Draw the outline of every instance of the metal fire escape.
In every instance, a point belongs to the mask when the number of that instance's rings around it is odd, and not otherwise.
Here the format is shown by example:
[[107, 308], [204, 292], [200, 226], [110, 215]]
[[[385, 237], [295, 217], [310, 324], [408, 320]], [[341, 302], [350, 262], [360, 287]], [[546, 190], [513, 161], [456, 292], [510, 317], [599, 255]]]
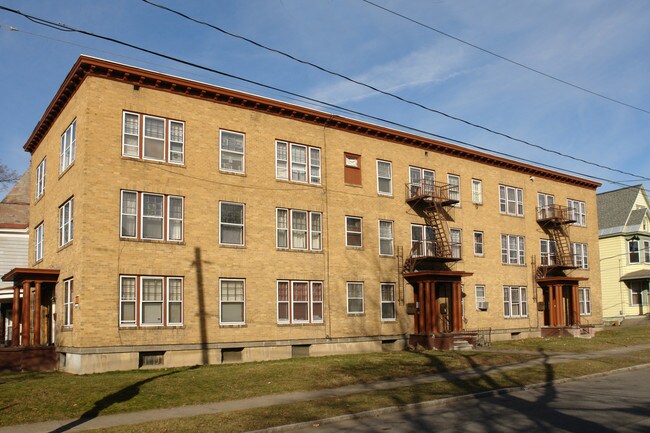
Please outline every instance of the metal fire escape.
[[[542, 257], [540, 265], [537, 269], [536, 274], [538, 279], [554, 275], [561, 271], [576, 269], [574, 264], [569, 232], [569, 225], [576, 222], [573, 209], [564, 206], [552, 204], [547, 206], [537, 208], [537, 221], [553, 243], [549, 246], [548, 257]], [[551, 247], [554, 247], [555, 251], [551, 251]]]
[[432, 270], [437, 265], [461, 260], [460, 242], [451, 242], [447, 221], [449, 213], [444, 209], [460, 202], [455, 196], [455, 186], [423, 179], [415, 183], [406, 183], [406, 201], [417, 214], [424, 219], [425, 225], [421, 240], [413, 241], [410, 253], [404, 262], [402, 273], [411, 273], [423, 270]]

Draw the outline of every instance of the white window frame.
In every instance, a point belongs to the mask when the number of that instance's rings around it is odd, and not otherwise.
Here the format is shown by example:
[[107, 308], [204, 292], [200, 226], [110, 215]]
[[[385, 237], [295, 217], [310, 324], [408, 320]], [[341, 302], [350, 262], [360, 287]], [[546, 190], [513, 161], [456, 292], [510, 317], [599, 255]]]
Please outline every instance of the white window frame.
[[[382, 321], [387, 322], [391, 322], [396, 321], [397, 315], [397, 309], [395, 295], [395, 283], [380, 283], [380, 316]], [[385, 317], [384, 312], [384, 305], [392, 305], [392, 316]], [[384, 288], [390, 288], [391, 299], [385, 299], [384, 294]]]
[[449, 186], [448, 194], [448, 198], [459, 201], [452, 206], [461, 206], [461, 180], [460, 175], [448, 174], [447, 177], [447, 182]]
[[482, 184], [482, 180], [478, 179], [472, 179], [472, 202], [473, 204], [482, 205], [483, 203]]
[[36, 201], [41, 198], [45, 192], [46, 167], [46, 158], [44, 158], [37, 167], [36, 174], [35, 197]]
[[452, 257], [460, 259], [462, 258], [462, 230], [457, 228], [451, 228], [449, 232], [450, 236], [450, 245]]
[[[309, 243], [309, 248], [313, 251], [322, 251], [322, 240], [323, 220], [321, 212], [315, 212], [311, 211], [309, 214], [309, 228], [310, 232]], [[315, 220], [317, 220], [318, 227], [316, 225]]]
[[482, 284], [477, 284], [479, 285], [475, 285], [475, 300], [476, 308], [478, 311], [479, 307], [480, 302], [481, 303], [485, 303], [486, 301], [486, 286]]
[[[242, 174], [246, 173], [245, 172], [245, 164], [246, 142], [246, 138], [244, 133], [238, 132], [222, 129], [220, 129], [219, 134], [219, 170], [222, 172]], [[242, 152], [232, 150], [228, 150], [223, 148], [223, 137], [224, 133], [233, 135], [240, 136], [242, 141]], [[224, 167], [224, 161], [223, 154], [226, 153], [236, 155], [241, 155], [241, 160], [242, 166], [240, 170]]]
[[44, 233], [44, 222], [42, 222], [35, 228], [34, 243], [34, 262], [40, 262], [43, 258]]
[[60, 174], [62, 174], [71, 166], [75, 159], [76, 153], [76, 119], [74, 119], [61, 136], [60, 157]]
[[[238, 278], [219, 278], [219, 321], [220, 325], [244, 325], [246, 322], [246, 280]], [[232, 281], [241, 282], [243, 287], [242, 300], [228, 300], [224, 301], [222, 293], [222, 283], [225, 281]], [[224, 303], [233, 303], [242, 304], [242, 321], [232, 322], [227, 322], [223, 321], [222, 307]]]
[[63, 281], [64, 300], [63, 317], [63, 326], [68, 329], [73, 327], [73, 320], [74, 298], [73, 278], [70, 278]]
[[[138, 219], [139, 202], [138, 193], [135, 191], [122, 190], [120, 196], [120, 237], [122, 238], [137, 239], [138, 237], [139, 224]], [[131, 196], [135, 195], [135, 213], [127, 212], [126, 213], [124, 204], [125, 202], [125, 195]], [[124, 234], [124, 230], [126, 222], [126, 218], [132, 218], [134, 221], [134, 232], [133, 236]]]
[[555, 240], [545, 239], [540, 239], [540, 266], [553, 266], [557, 264], [557, 246]]
[[[292, 209], [290, 212], [290, 219], [289, 223], [290, 229], [290, 235], [291, 249], [305, 251], [309, 250], [310, 236], [310, 220], [308, 211]], [[298, 220], [304, 220], [304, 228], [299, 228], [293, 225]], [[303, 238], [304, 246], [305, 247], [295, 246], [301, 244], [297, 240]], [[296, 217], [300, 214], [300, 218]]]
[[584, 201], [569, 199], [567, 199], [567, 206], [569, 209], [569, 215], [573, 217], [577, 221], [573, 225], [585, 227], [586, 225], [586, 205]]
[[[415, 244], [419, 242], [419, 247], [417, 253], [413, 253], [415, 257], [432, 256], [436, 256], [437, 250], [435, 228], [427, 225], [419, 224], [412, 224], [410, 225], [411, 243], [411, 250], [415, 249]], [[412, 236], [416, 231], [420, 237], [420, 239], [416, 239]]]
[[[322, 251], [322, 212], [310, 211], [296, 209], [276, 208], [276, 249], [303, 251]], [[305, 248], [299, 248], [294, 246], [294, 234], [298, 231], [293, 227], [294, 215], [306, 213], [306, 230], [299, 230], [305, 234]], [[282, 238], [286, 239], [286, 245], [282, 246], [280, 241]], [[285, 221], [282, 225], [280, 215], [284, 215]]]
[[[165, 325], [165, 278], [160, 276], [140, 276], [139, 283], [139, 318], [140, 326], [145, 327], [161, 327]], [[160, 299], [150, 300], [144, 300], [144, 280], [160, 281]], [[153, 304], [160, 305], [161, 317], [159, 322], [144, 322], [144, 312], [146, 304]]]
[[642, 252], [643, 250], [644, 263], [650, 263], [650, 241], [646, 240], [643, 241], [643, 245]]
[[[180, 196], [176, 196], [168, 195], [166, 198], [166, 207], [165, 211], [166, 221], [165, 221], [167, 228], [166, 232], [167, 236], [167, 240], [173, 242], [182, 242], [184, 239], [184, 213], [185, 209], [184, 204], [184, 198]], [[171, 204], [172, 200], [179, 200], [180, 204], [181, 212], [180, 217], [172, 217], [171, 212]], [[172, 237], [172, 222], [176, 222], [180, 227], [180, 238]]]
[[555, 204], [555, 196], [547, 193], [538, 192], [537, 196], [538, 198], [538, 219], [544, 219], [553, 216], [550, 207]]
[[[147, 193], [139, 193], [140, 219], [140, 238], [144, 240], [165, 240], [165, 197], [163, 194]], [[156, 197], [160, 198], [160, 204], [161, 202], [160, 211], [161, 211], [160, 215], [145, 215], [145, 204], [144, 206], [145, 197]], [[160, 238], [154, 237], [146, 237], [144, 233], [144, 224], [145, 218], [155, 220], [160, 222]]]
[[[351, 248], [363, 248], [363, 218], [354, 216], [345, 216], [345, 237], [346, 247]], [[359, 220], [359, 224], [360, 228], [359, 231], [352, 231], [348, 229], [348, 220]], [[355, 235], [359, 234], [359, 245], [351, 245], [348, 241], [348, 235], [350, 234]]]
[[[474, 256], [481, 257], [485, 256], [484, 237], [484, 232], [475, 230], [476, 231], [473, 231]], [[480, 239], [477, 240], [477, 234]]]
[[[166, 119], [161, 117], [148, 115], [143, 115], [141, 116], [143, 124], [141, 129], [142, 133], [142, 145], [141, 152], [143, 160], [165, 162], [167, 153], [167, 123]], [[148, 119], [162, 121], [163, 127], [163, 134], [162, 138], [158, 137], [146, 136], [146, 123]], [[150, 157], [146, 156], [146, 143], [147, 139], [154, 140], [159, 142], [162, 141], [162, 158], [157, 158], [149, 156]]]
[[[378, 223], [379, 250], [379, 256], [385, 256], [390, 257], [394, 256], [394, 231], [393, 227], [394, 227], [393, 221], [387, 220], [379, 220]], [[382, 236], [382, 224], [388, 224], [390, 228], [390, 237]], [[390, 248], [389, 252], [382, 251], [382, 244], [387, 244]]]
[[[515, 216], [524, 216], [523, 195], [523, 189], [504, 185], [499, 185], [499, 199], [500, 213], [503, 214]], [[511, 204], [515, 208], [511, 211]], [[511, 191], [514, 196], [514, 199], [510, 194]]]
[[[291, 323], [298, 324], [305, 324], [310, 322], [311, 306], [311, 286], [309, 281], [301, 280], [296, 280], [291, 282], [290, 289], [291, 315], [290, 314]], [[303, 286], [306, 288], [307, 300], [295, 300], [297, 285]], [[306, 308], [307, 319], [298, 319], [295, 317], [297, 304], [302, 305]]]
[[[502, 264], [511, 265], [525, 265], [525, 237], [516, 235], [506, 234], [501, 234], [501, 246]], [[515, 252], [516, 258], [513, 258], [513, 252]], [[505, 241], [505, 249], [504, 246], [504, 239]], [[505, 255], [506, 260], [503, 259]], [[513, 246], [513, 240], [514, 242], [514, 249]]]
[[[354, 315], [360, 315], [365, 314], [364, 289], [364, 283], [359, 281], [352, 281], [346, 283], [347, 314]], [[349, 302], [353, 300], [360, 300], [361, 310], [359, 311], [351, 311]], [[350, 296], [350, 288], [357, 285], [360, 286], [361, 292], [361, 296]]]
[[[219, 201], [219, 241], [220, 245], [224, 245], [245, 246], [245, 223], [246, 217], [245, 208], [245, 204], [241, 203], [232, 202], [224, 201]], [[222, 207], [224, 204], [235, 205], [240, 206], [242, 210], [242, 220], [241, 224], [224, 222], [222, 220], [222, 214], [223, 216]], [[222, 235], [222, 229], [224, 225], [241, 227], [241, 243], [233, 243], [223, 242]]]
[[[289, 209], [283, 208], [276, 208], [276, 248], [281, 249], [290, 249], [290, 240], [289, 235], [290, 231], [289, 224], [290, 220], [289, 215]], [[280, 216], [283, 215], [283, 222]], [[280, 241], [283, 240], [284, 242]]]
[[[119, 294], [120, 298], [119, 315], [119, 327], [133, 327], [137, 326], [139, 318], [138, 315], [138, 277], [133, 275], [121, 275], [119, 281]], [[124, 289], [123, 281], [127, 279], [134, 281], [133, 299], [124, 297]], [[133, 311], [134, 317], [132, 321], [126, 321], [123, 316], [123, 306], [127, 304], [132, 304]]]
[[577, 290], [579, 290], [579, 304], [580, 316], [587, 316], [591, 315], [591, 303], [590, 288], [586, 287], [581, 287]]
[[[324, 287], [322, 281], [292, 280], [276, 280], [277, 320], [277, 324], [305, 324], [309, 323], [316, 324], [322, 324], [324, 321]], [[294, 289], [296, 284], [307, 284], [308, 298], [307, 302], [302, 301], [300, 302], [308, 304], [308, 320], [296, 320], [294, 317]], [[286, 306], [287, 318], [280, 317], [280, 309], [281, 304]], [[315, 318], [314, 311], [316, 305], [320, 305], [321, 313], [321, 318]], [[280, 298], [280, 288], [282, 284], [286, 290], [286, 300]], [[315, 292], [320, 289], [320, 300], [316, 300]]]
[[588, 245], [585, 243], [572, 243], [571, 248], [572, 246], [572, 253], [573, 263], [575, 267], [582, 269], [589, 269], [588, 260]]
[[[283, 140], [275, 140], [275, 157], [276, 179], [305, 184], [320, 185], [322, 181], [322, 166], [321, 149], [317, 147], [294, 143]], [[305, 153], [306, 163], [294, 163], [292, 156], [292, 152], [293, 148], [301, 148], [305, 149]], [[294, 167], [297, 168], [304, 165], [305, 180], [299, 180], [293, 175]], [[280, 154], [279, 150], [282, 146], [285, 150], [286, 158], [280, 158]]]
[[63, 247], [73, 241], [74, 202], [74, 198], [71, 198], [59, 207], [59, 247]]
[[[184, 282], [183, 278], [179, 277], [166, 277], [166, 288], [162, 289], [166, 292], [165, 305], [166, 303], [166, 314], [165, 318], [168, 326], [182, 326], [184, 322], [184, 313], [183, 309], [184, 299]], [[171, 300], [171, 281], [180, 281], [180, 299]], [[180, 321], [176, 322], [171, 322], [171, 306], [178, 304], [180, 308]]]
[[[120, 196], [120, 238], [125, 239], [151, 240], [160, 241], [176, 242], [180, 243], [184, 241], [184, 234], [185, 230], [184, 219], [184, 197], [180, 196], [135, 191], [131, 190], [122, 190]], [[162, 219], [162, 225], [161, 238], [153, 237], [145, 237], [143, 232], [144, 222], [144, 202], [145, 196], [162, 197], [162, 216], [145, 216], [148, 218]], [[126, 211], [124, 204], [126, 195], [131, 196], [135, 196], [135, 213], [130, 213]], [[179, 200], [181, 207], [181, 217], [172, 217], [170, 212], [172, 200]], [[127, 218], [135, 220], [134, 236], [124, 234], [124, 230]], [[172, 222], [177, 222], [180, 226], [180, 238], [172, 238]]]
[[[503, 298], [504, 308], [504, 318], [524, 318], [528, 317], [527, 287], [523, 286], [504, 286], [503, 289], [504, 294]], [[520, 313], [517, 314], [513, 313], [515, 305]], [[516, 294], [517, 300], [514, 300], [514, 294]]]
[[[123, 111], [122, 122], [122, 149], [121, 153], [123, 157], [128, 158], [162, 162], [179, 165], [184, 165], [185, 145], [185, 122], [168, 118], [143, 114], [127, 111]], [[164, 125], [163, 148], [163, 157], [159, 158], [145, 157], [145, 139], [150, 138], [157, 140], [162, 140], [157, 137], [146, 137], [144, 124], [147, 119], [151, 119], [162, 120]], [[126, 128], [127, 124], [126, 119], [131, 116], [134, 117], [137, 124], [137, 133], [127, 132]], [[181, 135], [180, 140], [172, 140], [172, 129], [173, 125], [177, 125], [181, 127]], [[127, 143], [126, 137], [128, 136], [135, 140], [135, 143]], [[180, 145], [180, 150], [172, 150], [172, 144]], [[131, 154], [127, 149], [136, 150]], [[175, 160], [174, 155], [179, 156], [179, 158]]]
[[[383, 160], [376, 160], [377, 185], [377, 193], [380, 195], [389, 196], [393, 196], [392, 179], [392, 162]], [[388, 177], [380, 175], [380, 165], [386, 165], [388, 169]], [[381, 184], [381, 180], [388, 181], [388, 190], [386, 191], [382, 190]]]

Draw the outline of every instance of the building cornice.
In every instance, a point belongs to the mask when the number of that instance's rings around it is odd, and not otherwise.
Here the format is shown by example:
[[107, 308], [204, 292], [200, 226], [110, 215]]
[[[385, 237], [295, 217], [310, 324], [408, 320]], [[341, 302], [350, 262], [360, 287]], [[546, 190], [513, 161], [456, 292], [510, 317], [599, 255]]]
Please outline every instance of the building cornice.
[[542, 168], [482, 152], [472, 150], [461, 146], [408, 133], [377, 125], [267, 98], [126, 65], [81, 55], [70, 71], [24, 146], [25, 151], [33, 153], [74, 94], [87, 77], [98, 77], [125, 83], [142, 88], [153, 89], [259, 112], [361, 135], [474, 161], [509, 170], [595, 190], [601, 183]]

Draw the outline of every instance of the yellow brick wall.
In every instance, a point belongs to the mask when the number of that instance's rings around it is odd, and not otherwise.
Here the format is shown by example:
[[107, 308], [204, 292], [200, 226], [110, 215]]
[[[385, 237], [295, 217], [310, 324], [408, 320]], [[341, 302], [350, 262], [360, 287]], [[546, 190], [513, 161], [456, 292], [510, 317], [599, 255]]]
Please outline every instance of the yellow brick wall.
[[[399, 281], [397, 258], [378, 256], [378, 219], [394, 220], [395, 245], [410, 250], [410, 223], [424, 223], [404, 202], [409, 164], [435, 170], [437, 181], [446, 182], [448, 172], [461, 176], [461, 205], [451, 211], [454, 218], [449, 227], [462, 229], [463, 259], [454, 269], [475, 273], [464, 279], [467, 328], [489, 327], [506, 330], [539, 327], [541, 318], [533, 304], [542, 291], [535, 286], [530, 258], [539, 254], [539, 238], [546, 238], [534, 217], [538, 191], [555, 195], [555, 203], [566, 205], [566, 198], [587, 202], [587, 227], [572, 227], [571, 241], [589, 243], [589, 271], [574, 271], [573, 275], [590, 278], [579, 286], [592, 288], [592, 316], [586, 319], [595, 324], [601, 321], [600, 284], [595, 191], [447, 155], [248, 110], [143, 88], [135, 91], [132, 85], [91, 77], [86, 79], [32, 157], [32, 186], [37, 163], [48, 154], [46, 193], [33, 207], [30, 228], [46, 220], [44, 261], [37, 266], [61, 269], [61, 277], [74, 276], [80, 306], [75, 311], [74, 331], [58, 333], [60, 345], [83, 347], [127, 345], [217, 343], [408, 334], [412, 327], [412, 316], [406, 316], [406, 305], [398, 304], [398, 321], [381, 322], [379, 283]], [[118, 324], [119, 290], [119, 274], [184, 276], [184, 326], [179, 328], [119, 329]], [[183, 243], [119, 240], [120, 189], [184, 196], [185, 200], [185, 238]], [[185, 162], [183, 166], [124, 158], [121, 154], [122, 110], [185, 121]], [[325, 291], [325, 323], [320, 325], [276, 325], [276, 281], [280, 279], [323, 280]], [[323, 252], [280, 251], [275, 249], [275, 209], [279, 207], [323, 212]], [[323, 186], [304, 185], [275, 180], [275, 139], [291, 141], [321, 148]], [[218, 278], [246, 278], [246, 325], [241, 327], [219, 327]], [[218, 229], [219, 200], [245, 203], [245, 248], [219, 247]], [[218, 142], [220, 128], [246, 133], [245, 176], [219, 173]], [[522, 319], [503, 319], [502, 285], [520, 285], [528, 287], [529, 317]], [[75, 198], [74, 243], [58, 252], [56, 235], [58, 206], [73, 194]], [[75, 163], [62, 177], [58, 177], [58, 147], [61, 134], [75, 116], [77, 120], [77, 154]], [[501, 265], [500, 234], [525, 235], [527, 267]], [[499, 183], [524, 189], [525, 218], [500, 215], [498, 189]], [[346, 281], [364, 281], [365, 314], [350, 317], [346, 312]], [[362, 187], [343, 184], [343, 152], [361, 154]], [[363, 217], [363, 249], [345, 248], [345, 215]], [[377, 194], [376, 159], [392, 161], [393, 197], [382, 197]], [[475, 310], [474, 285], [485, 284], [489, 311]], [[473, 229], [485, 232], [485, 257], [473, 257]], [[483, 181], [483, 205], [471, 204], [471, 178]], [[412, 302], [412, 289], [404, 282], [405, 302]], [[206, 311], [198, 311], [201, 302]]]

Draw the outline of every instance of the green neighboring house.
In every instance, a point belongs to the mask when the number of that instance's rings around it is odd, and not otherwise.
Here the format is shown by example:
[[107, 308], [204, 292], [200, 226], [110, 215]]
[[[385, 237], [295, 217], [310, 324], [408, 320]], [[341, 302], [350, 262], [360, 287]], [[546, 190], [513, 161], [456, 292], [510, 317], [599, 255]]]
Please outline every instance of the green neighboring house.
[[600, 255], [603, 313], [605, 319], [618, 319], [628, 317], [636, 317], [649, 314], [648, 295], [650, 283], [650, 202], [646, 192], [642, 185], [637, 185], [603, 193], [597, 195]]

